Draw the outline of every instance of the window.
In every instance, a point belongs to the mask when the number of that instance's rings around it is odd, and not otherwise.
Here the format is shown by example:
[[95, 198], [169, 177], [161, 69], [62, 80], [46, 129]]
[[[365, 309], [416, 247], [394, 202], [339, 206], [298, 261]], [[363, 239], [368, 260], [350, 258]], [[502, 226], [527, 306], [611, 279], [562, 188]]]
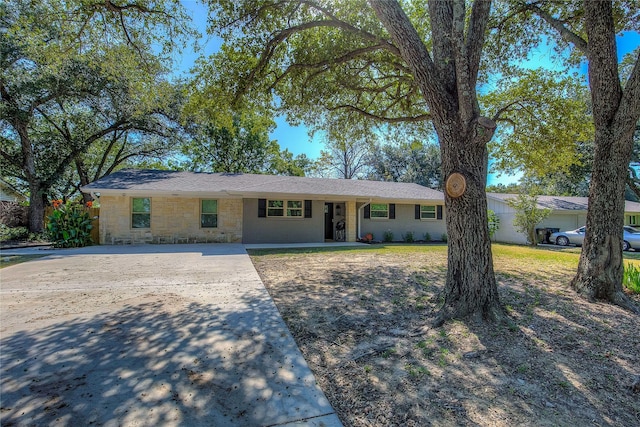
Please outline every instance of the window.
[[150, 198], [132, 198], [132, 219], [131, 223], [133, 228], [150, 228], [151, 222], [151, 202]]
[[218, 207], [218, 200], [201, 200], [201, 228], [217, 228], [217, 223], [218, 213], [217, 215]]
[[636, 225], [640, 225], [640, 221], [639, 220], [638, 215], [630, 215], [626, 218], [628, 219], [627, 224], [635, 226]]
[[273, 216], [277, 217], [281, 217], [284, 216], [284, 201], [282, 200], [269, 200], [268, 203], [267, 216], [271, 217]]
[[415, 204], [415, 220], [443, 220], [443, 205], [423, 205]]
[[436, 206], [434, 205], [421, 205], [420, 210], [420, 219], [436, 219]]
[[303, 215], [303, 208], [302, 201], [287, 201], [287, 216], [292, 217], [302, 217]]
[[304, 218], [304, 205], [302, 200], [267, 200], [267, 217], [291, 217]]
[[389, 218], [389, 209], [388, 204], [371, 204], [370, 211], [370, 216], [372, 219], [377, 218], [382, 218], [386, 219]]

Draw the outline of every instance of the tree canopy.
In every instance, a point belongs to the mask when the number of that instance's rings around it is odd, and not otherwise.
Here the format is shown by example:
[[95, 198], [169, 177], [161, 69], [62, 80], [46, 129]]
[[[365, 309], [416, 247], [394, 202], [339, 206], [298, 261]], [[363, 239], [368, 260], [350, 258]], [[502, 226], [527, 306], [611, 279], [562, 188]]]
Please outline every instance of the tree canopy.
[[191, 33], [182, 7], [176, 2], [140, 2], [124, 5], [108, 2], [76, 1], [62, 2], [18, 0], [14, 2], [0, 4], [0, 69], [0, 126], [2, 130], [0, 149], [3, 172], [28, 182], [30, 197], [29, 223], [32, 231], [42, 231], [43, 206], [48, 191], [91, 146], [104, 138], [133, 130], [167, 136], [167, 117], [174, 95], [166, 78], [171, 52], [180, 47]]

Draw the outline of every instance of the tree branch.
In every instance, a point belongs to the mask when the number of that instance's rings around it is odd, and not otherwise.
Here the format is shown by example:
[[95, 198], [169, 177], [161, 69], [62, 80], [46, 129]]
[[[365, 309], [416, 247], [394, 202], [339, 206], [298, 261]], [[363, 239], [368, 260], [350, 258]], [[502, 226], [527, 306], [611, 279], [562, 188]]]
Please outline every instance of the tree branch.
[[330, 111], [335, 111], [340, 109], [344, 109], [355, 112], [365, 117], [379, 121], [389, 123], [398, 123], [419, 122], [431, 119], [430, 118], [430, 114], [422, 114], [417, 116], [405, 117], [389, 117], [379, 116], [359, 108], [352, 105], [343, 104], [332, 107], [325, 107]]
[[568, 29], [562, 21], [555, 18], [541, 8], [535, 3], [531, 3], [523, 5], [528, 9], [532, 11], [554, 28], [566, 42], [574, 44], [576, 48], [582, 51], [587, 57], [590, 56], [588, 42], [577, 34]]
[[[446, 122], [450, 111], [458, 111], [445, 83], [446, 76], [440, 75], [424, 43], [399, 4], [396, 0], [369, 0], [370, 4], [400, 50], [402, 57], [409, 66], [427, 102], [432, 113], [439, 117], [442, 122]], [[440, 37], [446, 37], [446, 34], [439, 34], [433, 33], [434, 40]], [[429, 3], [445, 3], [436, 1]]]
[[476, 87], [483, 47], [485, 42], [491, 7], [491, 0], [476, 0], [473, 4], [467, 34], [466, 45], [466, 49], [468, 57], [469, 71], [471, 81], [469, 86]]
[[331, 28], [338, 28], [352, 33], [358, 35], [364, 39], [376, 43], [376, 49], [384, 49], [399, 57], [400, 55], [398, 49], [392, 44], [387, 41], [367, 32], [361, 30], [343, 21], [331, 19], [332, 20], [323, 20], [307, 22], [296, 26], [290, 27], [280, 31], [267, 43], [255, 68], [252, 69], [248, 76], [244, 79], [244, 83], [240, 88], [239, 92], [236, 96], [235, 101], [245, 94], [248, 88], [266, 68], [269, 62], [275, 53], [277, 47], [292, 35], [303, 32], [310, 29], [326, 27]]

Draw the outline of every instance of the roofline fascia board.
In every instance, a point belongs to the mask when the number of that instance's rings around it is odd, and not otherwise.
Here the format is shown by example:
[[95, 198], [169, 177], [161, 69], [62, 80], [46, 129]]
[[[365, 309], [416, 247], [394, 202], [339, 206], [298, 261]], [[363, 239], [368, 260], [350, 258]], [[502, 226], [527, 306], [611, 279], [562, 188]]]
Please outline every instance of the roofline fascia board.
[[444, 199], [429, 199], [369, 197], [360, 195], [320, 194], [247, 192], [222, 190], [218, 191], [180, 191], [158, 190], [136, 190], [104, 188], [90, 188], [82, 187], [81, 191], [92, 194], [98, 193], [102, 196], [149, 197], [170, 197], [191, 198], [214, 197], [241, 198], [247, 198], [290, 199], [295, 198], [311, 200], [353, 201], [360, 203], [370, 202], [377, 203], [420, 204], [444, 204]]

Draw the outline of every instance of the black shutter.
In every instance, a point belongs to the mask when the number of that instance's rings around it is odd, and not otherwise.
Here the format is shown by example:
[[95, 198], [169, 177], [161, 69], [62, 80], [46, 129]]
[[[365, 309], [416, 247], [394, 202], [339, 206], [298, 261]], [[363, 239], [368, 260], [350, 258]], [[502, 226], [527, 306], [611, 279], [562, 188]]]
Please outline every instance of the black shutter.
[[365, 206], [364, 211], [364, 218], [369, 219], [370, 217], [370, 206], [369, 204]]
[[389, 204], [389, 219], [395, 219], [396, 215], [395, 214], [395, 209], [396, 205], [394, 204]]
[[437, 218], [438, 220], [442, 220], [443, 218], [443, 206], [441, 205], [437, 205]]
[[305, 211], [304, 214], [305, 218], [312, 218], [312, 201], [310, 200], [306, 200], [304, 201], [305, 209], [304, 207]]
[[258, 217], [260, 218], [264, 218], [268, 215], [266, 215], [267, 211], [266, 206], [266, 199], [258, 199]]
[[415, 219], [421, 219], [421, 209], [419, 204], [416, 204], [415, 207]]

